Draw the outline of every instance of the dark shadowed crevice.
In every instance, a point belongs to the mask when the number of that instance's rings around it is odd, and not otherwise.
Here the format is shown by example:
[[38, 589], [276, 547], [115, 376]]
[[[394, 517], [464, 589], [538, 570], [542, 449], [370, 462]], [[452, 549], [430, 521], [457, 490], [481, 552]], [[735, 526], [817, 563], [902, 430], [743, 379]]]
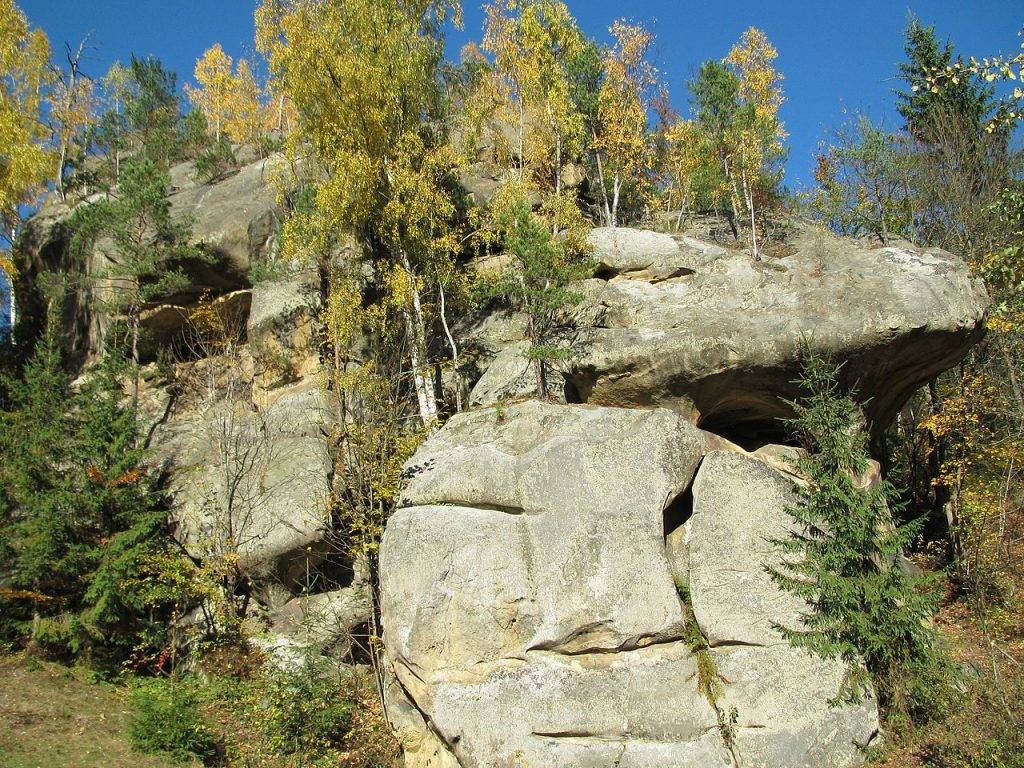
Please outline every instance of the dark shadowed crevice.
[[584, 400], [575, 384], [567, 378], [564, 383], [563, 392], [566, 405], [567, 404], [580, 404], [584, 403]]
[[352, 664], [371, 666], [374, 662], [372, 647], [372, 633], [368, 622], [364, 622], [351, 630], [349, 634], [349, 639], [351, 643], [349, 653], [345, 660]]
[[770, 444], [800, 447], [791, 430], [782, 419], [737, 419], [735, 414], [724, 412], [699, 420], [698, 427], [719, 436], [751, 452]]
[[341, 551], [336, 542], [324, 541], [291, 552], [281, 558], [277, 564], [276, 581], [293, 594], [316, 594], [331, 592], [351, 586], [354, 580], [354, 566], [351, 557]]
[[666, 539], [686, 523], [693, 514], [694, 504], [692, 485], [672, 499], [663, 511], [663, 537]]

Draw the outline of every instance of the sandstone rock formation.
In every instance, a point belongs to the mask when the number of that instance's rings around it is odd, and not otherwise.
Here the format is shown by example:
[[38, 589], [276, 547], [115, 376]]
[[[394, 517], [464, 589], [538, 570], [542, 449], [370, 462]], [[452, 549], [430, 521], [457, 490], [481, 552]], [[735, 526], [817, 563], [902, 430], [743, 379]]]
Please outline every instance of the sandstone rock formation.
[[[390, 710], [409, 751], [408, 766], [617, 766], [693, 768], [764, 765], [779, 768], [854, 765], [879, 726], [874, 701], [834, 709], [827, 701], [838, 694], [843, 668], [793, 649], [772, 629], [772, 622], [794, 623], [800, 606], [774, 586], [764, 568], [781, 557], [762, 536], [785, 535], [789, 479], [754, 458], [712, 450], [719, 442], [671, 411], [526, 403], [456, 415], [409, 463], [403, 505], [389, 523], [381, 551], [381, 593], [385, 643], [395, 676]], [[721, 701], [709, 701], [698, 689], [698, 661], [688, 637], [687, 612], [672, 571], [687, 572], [692, 612], [711, 647], [708, 653], [724, 683]], [[664, 543], [681, 529], [688, 529], [685, 562]], [[735, 737], [726, 737], [722, 719], [735, 711]]]
[[[775, 627], [795, 625], [804, 606], [776, 588], [766, 572], [781, 556], [771, 541], [788, 534], [795, 476], [778, 417], [787, 415], [802, 339], [842, 361], [874, 428], [882, 429], [915, 388], [958, 361], [983, 334], [986, 296], [961, 261], [949, 254], [900, 244], [881, 249], [794, 224], [779, 253], [759, 261], [702, 233], [672, 235], [623, 228], [593, 230], [595, 275], [581, 284], [572, 354], [550, 378], [563, 403], [529, 402], [534, 382], [525, 358], [523, 318], [496, 311], [451, 320], [468, 362], [442, 385], [471, 389], [470, 407], [429, 438], [406, 467], [400, 508], [388, 523], [380, 554], [380, 606], [388, 666], [388, 714], [405, 747], [407, 768], [736, 768], [830, 768], [856, 765], [879, 727], [875, 701], [832, 708], [843, 669], [791, 648]], [[232, 539], [269, 628], [261, 646], [285, 663], [311, 651], [349, 656], [357, 650], [351, 639], [373, 615], [366, 563], [326, 561], [332, 530], [326, 502], [336, 478], [327, 440], [334, 418], [320, 388], [318, 276], [300, 273], [255, 280], [254, 266], [273, 258], [278, 221], [267, 175], [271, 160], [253, 163], [212, 184], [197, 183], [189, 163], [172, 169], [174, 211], [194, 218], [194, 238], [216, 257], [214, 264], [187, 264], [193, 285], [146, 312], [147, 360], [171, 344], [183, 352], [172, 387], [153, 364], [146, 371], [143, 399], [149, 445], [166, 466], [179, 538], [197, 559]], [[30, 282], [43, 270], [81, 271], [68, 254], [67, 207], [51, 203], [27, 226], [23, 273]], [[236, 332], [221, 345], [205, 345], [183, 335], [199, 297], [207, 296]], [[96, 347], [99, 329], [86, 291], [80, 291], [64, 316], [80, 363]], [[462, 181], [478, 204], [493, 195], [498, 181], [483, 155]], [[710, 665], [717, 671], [722, 693], [710, 699], [698, 684]], [[497, 254], [480, 271], [501, 263]]]
[[[203, 247], [211, 260], [190, 261], [181, 265], [189, 279], [189, 286], [179, 294], [149, 308], [142, 321], [150, 336], [150, 342], [143, 351], [144, 359], [155, 359], [156, 352], [173, 342], [186, 323], [187, 313], [200, 297], [215, 298], [234, 293], [236, 302], [247, 303], [251, 265], [273, 257], [278, 223], [276, 193], [269, 177], [280, 156], [255, 161], [207, 185], [196, 179], [193, 164], [186, 162], [171, 169], [170, 207], [174, 216], [188, 218], [192, 226], [192, 244]], [[103, 295], [103, 283], [81, 279], [87, 274], [100, 274], [106, 262], [100, 246], [84, 263], [70, 252], [70, 238], [67, 223], [74, 206], [50, 196], [37, 215], [27, 222], [18, 247], [25, 257], [19, 268], [27, 284], [35, 284], [44, 269], [66, 275], [74, 292], [63, 314], [70, 347], [78, 361], [97, 352], [103, 318], [93, 310]], [[41, 307], [32, 303], [39, 298], [28, 295], [23, 311], [41, 316]], [[98, 193], [77, 204], [98, 200]]]
[[[591, 236], [598, 278], [584, 283], [576, 355], [565, 365], [568, 401], [631, 407], [668, 406], [712, 430], [747, 423], [769, 423], [789, 413], [784, 401], [795, 396], [796, 353], [801, 339], [847, 363], [843, 376], [857, 388], [870, 420], [883, 426], [919, 384], [955, 364], [982, 335], [986, 298], [982, 282], [971, 277], [964, 263], [949, 253], [906, 246], [878, 248], [835, 237], [812, 227], [798, 227], [789, 244], [789, 255], [757, 262], [745, 253], [687, 237], [627, 229], [595, 229]], [[521, 355], [507, 348], [483, 376], [471, 401], [485, 405], [529, 388]]]
[[[390, 674], [388, 713], [405, 747], [407, 768], [483, 768], [567, 766], [832, 768], [859, 765], [879, 726], [876, 702], [831, 706], [845, 678], [843, 666], [790, 647], [777, 627], [797, 627], [807, 606], [775, 585], [768, 572], [784, 556], [775, 542], [791, 533], [796, 449], [769, 444], [782, 434], [803, 341], [840, 360], [874, 428], [881, 430], [916, 387], [959, 360], [984, 332], [986, 292], [961, 261], [947, 253], [901, 245], [878, 249], [798, 225], [783, 256], [756, 262], [748, 254], [692, 237], [624, 229], [593, 231], [596, 278], [583, 282], [573, 355], [552, 377], [566, 404], [529, 402], [533, 384], [515, 317], [480, 321], [469, 333], [484, 352], [469, 411], [455, 416], [408, 462], [401, 508], [389, 522], [381, 551], [381, 610]], [[723, 687], [710, 698], [698, 681], [710, 663]]]

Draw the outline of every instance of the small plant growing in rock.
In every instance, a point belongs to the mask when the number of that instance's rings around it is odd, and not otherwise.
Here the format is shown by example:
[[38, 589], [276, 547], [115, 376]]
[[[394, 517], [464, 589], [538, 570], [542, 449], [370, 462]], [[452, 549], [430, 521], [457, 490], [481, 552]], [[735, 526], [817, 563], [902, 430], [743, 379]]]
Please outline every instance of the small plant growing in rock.
[[720, 734], [724, 745], [729, 752], [735, 767], [740, 765], [736, 749], [735, 738], [739, 715], [738, 708], [732, 707], [727, 713], [722, 707], [720, 701], [724, 693], [723, 685], [724, 679], [718, 670], [716, 662], [711, 655], [708, 642], [698, 625], [691, 606], [691, 598], [688, 585], [677, 580], [676, 588], [684, 610], [685, 630], [684, 639], [696, 662], [698, 691], [716, 712]]
[[481, 284], [480, 289], [483, 298], [503, 301], [526, 315], [528, 348], [524, 354], [533, 369], [537, 391], [542, 400], [548, 396], [548, 369], [553, 362], [567, 358], [569, 350], [564, 341], [564, 321], [566, 313], [581, 302], [583, 295], [572, 288], [572, 283], [591, 275], [593, 266], [586, 254], [574, 242], [574, 237], [556, 235], [548, 222], [533, 210], [522, 185], [510, 183], [502, 189], [492, 206], [496, 234], [510, 258], [509, 264], [493, 282]]
[[798, 490], [802, 503], [787, 510], [798, 526], [791, 537], [774, 542], [790, 556], [785, 565], [769, 572], [780, 587], [805, 599], [809, 606], [798, 627], [776, 627], [792, 644], [826, 658], [842, 660], [848, 670], [837, 699], [856, 700], [868, 692], [872, 680], [891, 717], [922, 716], [934, 710], [944, 683], [946, 666], [936, 648], [936, 633], [928, 624], [938, 596], [931, 581], [910, 576], [897, 566], [897, 559], [919, 530], [919, 522], [898, 523], [891, 512], [895, 493], [886, 479], [865, 488], [859, 481], [870, 466], [862, 415], [851, 396], [839, 388], [840, 366], [814, 353], [805, 344], [802, 372], [798, 381], [803, 394], [792, 406], [797, 414], [791, 423], [809, 452], [796, 464], [810, 484]]

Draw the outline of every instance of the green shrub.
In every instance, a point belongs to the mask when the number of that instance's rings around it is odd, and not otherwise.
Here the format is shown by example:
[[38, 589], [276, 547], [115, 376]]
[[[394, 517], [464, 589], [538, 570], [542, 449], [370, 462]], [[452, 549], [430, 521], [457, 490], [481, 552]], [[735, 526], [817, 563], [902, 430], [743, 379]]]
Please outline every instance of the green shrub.
[[352, 704], [342, 697], [339, 677], [327, 664], [308, 661], [304, 666], [292, 669], [272, 669], [267, 672], [265, 692], [265, 716], [263, 730], [266, 741], [283, 754], [298, 752], [312, 758], [324, 756], [342, 743], [349, 729], [352, 717]]
[[218, 179], [234, 169], [237, 165], [237, 161], [230, 143], [226, 138], [222, 137], [220, 141], [213, 143], [198, 154], [194, 162], [196, 179], [204, 183], [209, 183]]
[[204, 722], [199, 692], [195, 682], [187, 678], [149, 678], [133, 681], [128, 698], [129, 711], [128, 737], [135, 748], [148, 753], [165, 754], [182, 763], [198, 758], [205, 761], [215, 757], [217, 750], [213, 734]]

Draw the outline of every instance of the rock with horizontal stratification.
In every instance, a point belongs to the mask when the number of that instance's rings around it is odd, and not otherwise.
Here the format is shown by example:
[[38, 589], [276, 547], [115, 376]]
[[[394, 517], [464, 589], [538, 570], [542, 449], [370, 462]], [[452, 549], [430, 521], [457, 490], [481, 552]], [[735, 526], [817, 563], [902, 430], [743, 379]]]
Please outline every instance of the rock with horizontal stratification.
[[[746, 593], [760, 594], [773, 585], [763, 567], [776, 561], [772, 549], [755, 545], [738, 519], [748, 512], [765, 533], [786, 530], [785, 477], [753, 457], [715, 450], [725, 444], [671, 411], [546, 404], [531, 401], [457, 414], [406, 464], [402, 508], [389, 520], [380, 553], [382, 620], [391, 679], [389, 712], [406, 750], [407, 768], [434, 766], [555, 768], [559, 766], [732, 768], [735, 753], [777, 768], [857, 765], [862, 760], [854, 742], [866, 744], [877, 730], [877, 711], [871, 698], [856, 707], [831, 707], [843, 669], [792, 649], [772, 632], [772, 623], [792, 620], [798, 607], [786, 600], [744, 602]], [[718, 542], [708, 543], [704, 522], [718, 516], [731, 530], [721, 536], [738, 536], [745, 548], [714, 573], [719, 582], [709, 587], [703, 566], [719, 556]], [[707, 625], [712, 646], [703, 662], [694, 652], [686, 610], [675, 583], [688, 581], [699, 629]], [[735, 616], [742, 633], [725, 626], [718, 643], [703, 593]], [[729, 480], [750, 488], [750, 495], [721, 493], [712, 482], [717, 464], [735, 458], [742, 464], [727, 464]], [[720, 700], [709, 701], [697, 683], [708, 662], [719, 667], [723, 690]], [[732, 749], [721, 729], [735, 707], [737, 715]]]

